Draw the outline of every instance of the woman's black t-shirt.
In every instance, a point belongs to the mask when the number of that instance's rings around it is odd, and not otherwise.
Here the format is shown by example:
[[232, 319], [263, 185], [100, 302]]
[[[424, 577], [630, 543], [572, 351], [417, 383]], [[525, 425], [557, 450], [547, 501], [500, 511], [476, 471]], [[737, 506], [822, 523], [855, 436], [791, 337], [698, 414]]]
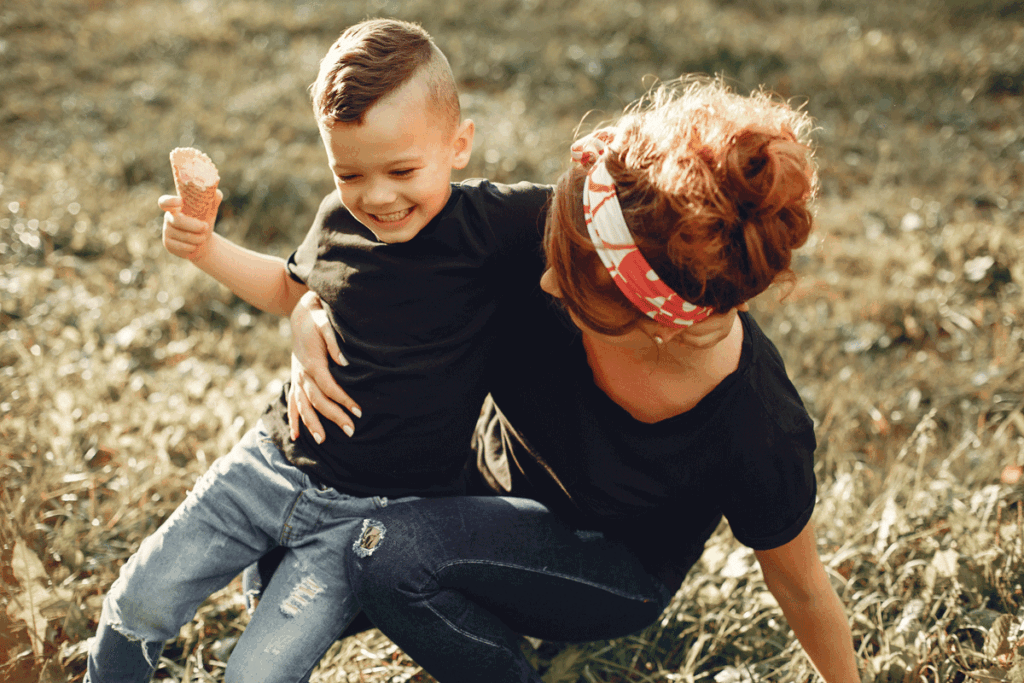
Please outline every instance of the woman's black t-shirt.
[[748, 313], [741, 313], [744, 337], [739, 367], [690, 411], [653, 424], [638, 421], [595, 386], [578, 331], [568, 324], [552, 302], [534, 289], [531, 296], [518, 299], [518, 322], [502, 333], [500, 353], [507, 361], [496, 369], [491, 387], [492, 399], [477, 426], [478, 467], [492, 486], [539, 500], [580, 528], [598, 529], [627, 543], [651, 571], [673, 589], [679, 586], [724, 514], [737, 540], [754, 549], [772, 549], [793, 540], [811, 517], [816, 495], [813, 455], [816, 445], [812, 422], [788, 376], [779, 353]]

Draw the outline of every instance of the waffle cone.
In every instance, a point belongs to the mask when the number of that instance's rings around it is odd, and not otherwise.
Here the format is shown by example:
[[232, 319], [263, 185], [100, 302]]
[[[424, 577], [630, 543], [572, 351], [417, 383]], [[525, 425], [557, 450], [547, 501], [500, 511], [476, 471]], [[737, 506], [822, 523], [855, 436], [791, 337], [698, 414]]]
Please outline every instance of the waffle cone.
[[220, 203], [217, 193], [219, 177], [216, 167], [207, 155], [195, 148], [175, 148], [170, 154], [170, 158], [176, 191], [183, 201], [182, 213], [206, 222], [214, 222]]

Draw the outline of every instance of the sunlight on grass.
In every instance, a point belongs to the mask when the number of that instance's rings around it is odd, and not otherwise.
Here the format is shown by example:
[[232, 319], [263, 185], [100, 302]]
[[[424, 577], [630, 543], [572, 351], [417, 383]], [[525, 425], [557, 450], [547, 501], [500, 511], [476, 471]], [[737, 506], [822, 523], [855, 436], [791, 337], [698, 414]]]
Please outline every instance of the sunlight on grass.
[[[643, 92], [646, 83], [690, 71], [721, 72], [742, 91], [765, 86], [803, 103], [817, 120], [822, 182], [817, 231], [794, 263], [799, 279], [793, 291], [765, 294], [752, 310], [781, 352], [817, 426], [819, 501], [815, 517], [822, 556], [850, 613], [864, 681], [1024, 681], [1024, 353], [1022, 321], [1024, 178], [1024, 63], [1020, 3], [755, 0], [748, 2], [412, 2], [149, 1], [12, 0], [0, 7], [0, 564], [0, 681], [80, 681], [102, 597], [135, 547], [168, 516], [202, 472], [253, 424], [287, 375], [288, 325], [247, 306], [161, 247], [157, 196], [173, 190], [167, 156], [172, 147], [195, 144], [210, 153], [220, 169], [225, 197], [217, 229], [247, 245], [285, 255], [301, 240], [330, 181], [306, 92], [321, 55], [344, 26], [375, 13], [421, 21], [449, 54], [462, 89], [464, 111], [477, 122], [477, 149], [466, 176], [552, 181], [566, 164], [568, 145], [583, 116], [588, 129]], [[814, 675], [747, 551], [722, 527], [658, 623], [629, 638], [582, 645], [523, 640], [523, 648], [548, 683], [806, 681]], [[165, 652], [159, 676], [174, 681], [221, 681], [227, 656], [247, 621], [238, 581], [211, 598]], [[334, 645], [312, 678], [323, 683], [432, 681], [380, 632], [370, 631]]]

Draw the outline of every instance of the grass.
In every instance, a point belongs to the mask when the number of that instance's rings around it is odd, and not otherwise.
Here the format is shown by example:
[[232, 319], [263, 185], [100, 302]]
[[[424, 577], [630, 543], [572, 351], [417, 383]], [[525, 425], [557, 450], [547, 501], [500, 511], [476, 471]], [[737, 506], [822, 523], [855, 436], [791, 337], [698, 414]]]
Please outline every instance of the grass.
[[[563, 167], [574, 130], [610, 116], [652, 81], [694, 71], [724, 74], [742, 92], [762, 85], [803, 103], [817, 120], [822, 185], [817, 232], [795, 264], [801, 280], [789, 297], [763, 296], [753, 311], [780, 349], [818, 427], [819, 547], [851, 618], [865, 681], [1024, 681], [1024, 531], [1019, 474], [1024, 461], [1024, 239], [1020, 233], [1024, 166], [1024, 16], [1019, 2], [795, 0], [592, 2], [517, 0], [370, 2], [7, 0], [0, 9], [0, 584], [0, 681], [79, 681], [103, 595], [134, 548], [169, 515], [198, 476], [252, 425], [286, 376], [288, 326], [239, 302], [204, 275], [162, 251], [155, 199], [172, 188], [167, 153], [177, 145], [196, 145], [214, 156], [227, 194], [217, 229], [248, 246], [285, 255], [299, 242], [330, 182], [305, 92], [323, 52], [344, 26], [372, 14], [422, 21], [449, 55], [479, 136], [468, 176], [552, 181]], [[658, 624], [628, 639], [581, 645], [523, 642], [547, 682], [809, 680], [814, 676], [747, 552], [722, 528]], [[219, 682], [228, 651], [246, 621], [237, 583], [214, 596], [167, 649], [160, 677]], [[313, 677], [320, 682], [430, 680], [380, 633], [373, 631], [335, 645]]]

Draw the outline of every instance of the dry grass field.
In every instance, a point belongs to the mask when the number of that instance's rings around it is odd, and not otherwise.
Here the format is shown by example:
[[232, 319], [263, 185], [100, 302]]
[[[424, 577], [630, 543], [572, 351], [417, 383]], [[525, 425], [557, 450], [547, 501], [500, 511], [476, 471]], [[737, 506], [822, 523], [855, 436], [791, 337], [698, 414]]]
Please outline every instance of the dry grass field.
[[[331, 186], [306, 93], [320, 57], [344, 26], [368, 16], [395, 16], [424, 23], [449, 55], [479, 136], [468, 176], [553, 181], [564, 167], [574, 131], [610, 116], [654, 81], [690, 72], [721, 73], [742, 92], [762, 85], [804, 105], [816, 119], [822, 182], [817, 231], [795, 264], [801, 280], [788, 298], [766, 293], [753, 310], [782, 353], [818, 427], [819, 548], [850, 614], [865, 681], [1024, 681], [1024, 488], [1017, 484], [1024, 460], [1024, 6], [1019, 0], [590, 0], [303, 0], [2, 0], [0, 12], [0, 682], [81, 681], [86, 640], [94, 630], [103, 595], [132, 551], [178, 504], [199, 475], [252, 425], [287, 375], [288, 324], [244, 305], [202, 273], [163, 251], [156, 198], [173, 188], [167, 154], [176, 145], [196, 145], [215, 158], [226, 194], [217, 230], [251, 247], [286, 256], [304, 235], [319, 199]], [[814, 676], [747, 551], [722, 528], [660, 622], [631, 638], [581, 645], [523, 641], [548, 683], [809, 681]], [[211, 598], [165, 652], [158, 678], [177, 681], [220, 681], [229, 649], [247, 622], [237, 582]], [[375, 683], [431, 680], [380, 633], [373, 631], [335, 645], [313, 680]]]

